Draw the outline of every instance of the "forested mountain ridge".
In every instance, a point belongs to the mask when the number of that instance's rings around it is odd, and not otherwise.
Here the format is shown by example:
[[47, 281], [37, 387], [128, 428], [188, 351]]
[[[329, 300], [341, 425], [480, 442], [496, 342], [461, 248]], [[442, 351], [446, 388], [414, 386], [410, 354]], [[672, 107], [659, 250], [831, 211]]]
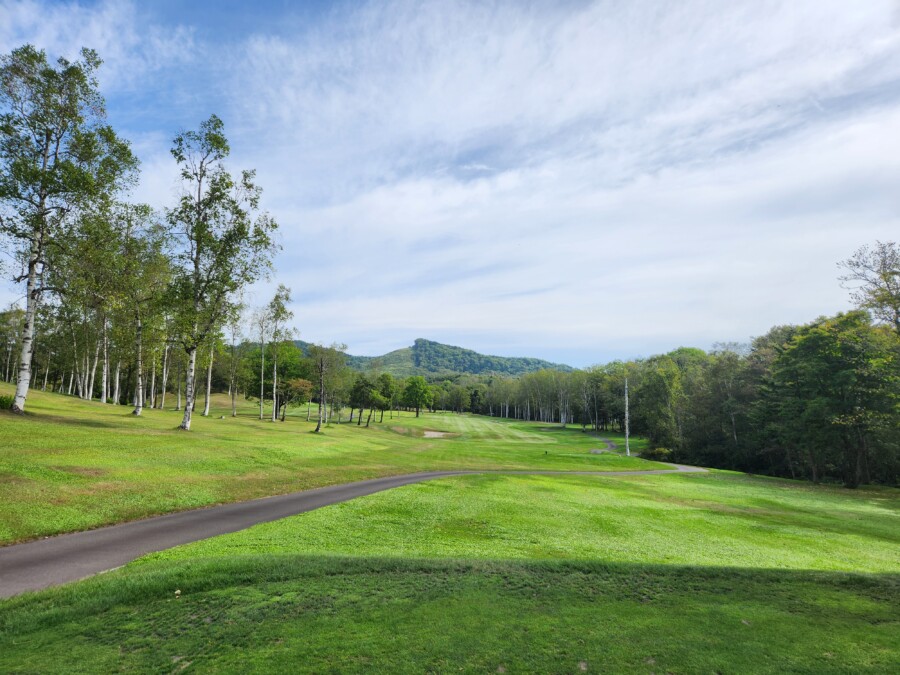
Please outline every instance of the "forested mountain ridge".
[[[411, 347], [402, 348], [377, 357], [348, 355], [348, 364], [352, 369], [362, 371], [368, 369], [374, 361], [378, 360], [381, 370], [400, 377], [415, 375], [453, 374], [457, 373], [478, 374], [495, 373], [509, 375], [519, 375], [544, 369], [550, 369], [570, 373], [574, 368], [564, 364], [557, 364], [541, 359], [526, 357], [506, 357], [480, 354], [476, 351], [424, 339], [418, 338]], [[310, 343], [297, 339], [296, 343], [306, 354]]]

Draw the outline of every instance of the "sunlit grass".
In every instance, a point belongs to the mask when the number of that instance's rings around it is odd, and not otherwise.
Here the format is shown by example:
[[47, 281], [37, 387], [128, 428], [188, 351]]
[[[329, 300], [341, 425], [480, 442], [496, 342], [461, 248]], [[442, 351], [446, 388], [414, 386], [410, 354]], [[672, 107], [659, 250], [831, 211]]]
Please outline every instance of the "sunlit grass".
[[[545, 425], [448, 414], [425, 415], [417, 419], [408, 412], [367, 428], [353, 424], [330, 425], [323, 434], [313, 434], [304, 408], [292, 410], [286, 422], [260, 421], [253, 401], [241, 401], [239, 418], [230, 418], [230, 401], [223, 395], [214, 396], [211, 416], [195, 415], [191, 432], [178, 431], [181, 412], [145, 409], [141, 418], [132, 417], [130, 407], [87, 402], [71, 397], [31, 391], [25, 418], [0, 411], [0, 544], [85, 528], [177, 510], [259, 497], [375, 477], [438, 469], [622, 470], [660, 467], [637, 459], [589, 452], [602, 443], [577, 428], [544, 430]], [[452, 437], [424, 438], [425, 428], [452, 432]], [[13, 392], [10, 385], [0, 383], [0, 394]]]
[[168, 671], [186, 667], [199, 672], [706, 672], [775, 673], [890, 672], [900, 657], [900, 572], [896, 490], [847, 491], [725, 473], [706, 475], [603, 477], [462, 476], [401, 488], [146, 557], [120, 570], [87, 581], [0, 602], [0, 669], [7, 672]]

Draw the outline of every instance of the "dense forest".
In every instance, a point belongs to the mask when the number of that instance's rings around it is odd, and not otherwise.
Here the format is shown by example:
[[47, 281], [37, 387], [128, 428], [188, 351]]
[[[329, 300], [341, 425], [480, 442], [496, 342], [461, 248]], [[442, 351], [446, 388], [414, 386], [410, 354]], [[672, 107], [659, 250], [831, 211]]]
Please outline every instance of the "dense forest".
[[231, 173], [225, 163], [230, 151], [222, 122], [215, 115], [174, 137], [171, 151], [182, 180], [180, 199], [169, 205], [130, 204], [125, 198], [140, 169], [128, 143], [106, 124], [95, 73], [101, 62], [94, 52], [84, 49], [80, 61], [48, 63], [45, 53], [25, 45], [0, 59], [0, 235], [13, 280], [23, 288], [24, 304], [0, 313], [3, 379], [16, 383], [15, 397], [0, 404], [23, 413], [30, 387], [130, 407], [139, 416], [145, 407], [183, 410], [181, 428], [187, 430], [202, 391], [201, 414], [208, 414], [211, 391], [229, 392], [234, 415], [238, 396], [257, 399], [260, 419], [285, 420], [287, 408], [318, 403], [316, 432], [331, 421], [376, 424], [399, 408], [442, 410], [583, 426], [596, 432], [623, 428], [626, 379], [631, 391], [631, 430], [650, 439], [651, 456], [710, 466], [820, 481], [839, 480], [849, 487], [870, 482], [897, 484], [900, 453], [900, 248], [894, 241], [863, 247], [841, 265], [857, 309], [803, 325], [776, 327], [746, 345], [722, 345], [709, 352], [684, 347], [663, 355], [577, 370], [539, 360], [495, 357], [420, 339], [412, 347], [377, 358], [347, 357], [345, 345], [298, 345], [292, 325], [291, 290], [281, 285], [267, 304], [252, 309], [243, 302], [244, 289], [271, 270], [276, 224], [261, 207], [261, 191], [251, 170]]

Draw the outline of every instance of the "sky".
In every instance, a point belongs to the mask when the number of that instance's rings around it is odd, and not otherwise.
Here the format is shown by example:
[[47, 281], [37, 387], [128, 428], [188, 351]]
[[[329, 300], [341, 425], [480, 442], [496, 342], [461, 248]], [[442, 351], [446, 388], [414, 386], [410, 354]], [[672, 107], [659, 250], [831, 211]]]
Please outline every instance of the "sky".
[[[279, 223], [279, 252], [272, 278], [253, 286], [251, 302], [266, 304], [280, 282], [292, 288], [295, 326], [305, 341], [346, 343], [353, 354], [378, 355], [423, 337], [498, 355], [538, 357], [579, 366], [725, 342], [745, 342], [778, 324], [801, 323], [851, 308], [836, 265], [864, 244], [900, 239], [900, 3], [896, 0], [746, 0], [507, 2], [312, 2], [258, 1], [53, 2], [0, 0], [0, 54], [30, 42], [56, 56], [76, 57], [80, 46], [94, 47], [105, 62], [99, 74], [111, 124], [131, 142], [142, 163], [141, 182], [129, 198], [162, 209], [175, 204], [179, 178], [169, 151], [174, 135], [217, 113], [231, 143], [230, 170], [256, 169], [265, 207]], [[10, 284], [0, 288], [0, 302], [7, 305], [22, 294]]]

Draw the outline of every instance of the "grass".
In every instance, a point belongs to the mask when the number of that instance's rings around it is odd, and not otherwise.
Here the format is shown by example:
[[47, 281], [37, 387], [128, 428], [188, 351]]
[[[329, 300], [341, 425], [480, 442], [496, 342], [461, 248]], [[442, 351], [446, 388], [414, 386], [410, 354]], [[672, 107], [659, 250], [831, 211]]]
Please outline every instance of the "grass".
[[[0, 410], [0, 545], [63, 532], [81, 530], [162, 513], [383, 476], [438, 469], [624, 470], [662, 466], [614, 454], [590, 454], [604, 443], [575, 427], [547, 432], [553, 426], [447, 414], [426, 415], [417, 419], [410, 412], [367, 428], [349, 424], [332, 425], [322, 434], [309, 433], [314, 425], [305, 421], [305, 410], [295, 410], [286, 423], [260, 421], [252, 402], [242, 400], [239, 418], [230, 418], [230, 402], [223, 396], [215, 396], [210, 417], [195, 416], [191, 433], [176, 430], [182, 414], [173, 410], [146, 410], [138, 419], [129, 414], [132, 409], [32, 391], [24, 418]], [[424, 438], [426, 428], [450, 433], [451, 437]], [[2, 383], [0, 395], [13, 391], [10, 385]]]
[[900, 496], [896, 490], [875, 489], [849, 493], [844, 489], [800, 486], [791, 481], [749, 477], [724, 472], [708, 474], [655, 475], [620, 477], [470, 475], [411, 485], [147, 556], [142, 563], [254, 554], [359, 555], [383, 557], [602, 561], [606, 562], [885, 573], [900, 572]]
[[900, 658], [900, 577], [897, 491], [886, 490], [843, 491], [725, 473], [716, 474], [615, 477], [462, 476], [400, 488], [145, 557], [122, 569], [84, 582], [0, 602], [0, 670], [6, 672], [153, 671], [240, 672], [723, 672], [890, 672]]
[[897, 664], [897, 578], [829, 573], [560, 562], [448, 561], [279, 555], [187, 561], [110, 574], [72, 586], [0, 603], [0, 670], [7, 672], [130, 672], [267, 673], [536, 672], [807, 673], [890, 672]]
[[[77, 583], [0, 601], [0, 672], [467, 672], [824, 673], [895, 672], [900, 654], [900, 491], [891, 488], [849, 490], [724, 472], [702, 474], [611, 476], [466, 475], [411, 485], [144, 557], [118, 570]], [[369, 430], [342, 425], [317, 438], [300, 419], [275, 425], [244, 417], [234, 420], [201, 419], [192, 435], [171, 431], [173, 413], [154, 411], [141, 421], [102, 406], [49, 396], [37, 397], [32, 418], [0, 418], [0, 442], [12, 442], [16, 452], [0, 451], [4, 475], [11, 464], [33, 472], [32, 482], [49, 495], [72, 482], [51, 480], [58, 473], [72, 474], [116, 518], [122, 501], [97, 485], [116, 480], [135, 493], [135, 503], [144, 509], [162, 494], [192, 499], [194, 487], [207, 486], [211, 498], [311, 481], [335, 481], [384, 473], [479, 464], [484, 468], [634, 468], [642, 461], [589, 451], [603, 444], [580, 431], [462, 416], [405, 417]], [[37, 499], [28, 493], [25, 506], [3, 501], [0, 516], [38, 507]], [[182, 492], [166, 492], [168, 477], [184, 474]], [[83, 519], [98, 514], [77, 500], [68, 504]], [[54, 505], [41, 516], [22, 523], [53, 522]], [[20, 440], [33, 427], [42, 441]], [[443, 438], [425, 438], [428, 430], [453, 434]]]

